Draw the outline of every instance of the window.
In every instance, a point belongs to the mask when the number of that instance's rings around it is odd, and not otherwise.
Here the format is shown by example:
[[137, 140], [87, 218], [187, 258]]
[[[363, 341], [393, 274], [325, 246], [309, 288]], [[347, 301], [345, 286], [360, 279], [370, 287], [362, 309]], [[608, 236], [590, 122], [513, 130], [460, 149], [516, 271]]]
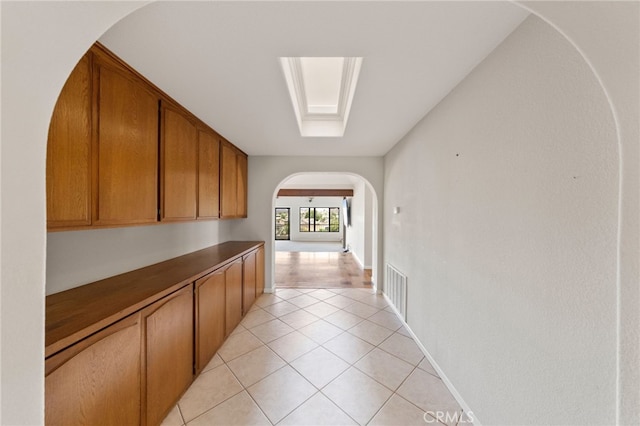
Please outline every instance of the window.
[[340, 207], [328, 208], [311, 207], [309, 208], [304, 207], [300, 209], [300, 232], [340, 232]]
[[290, 219], [289, 208], [275, 208], [275, 240], [290, 240], [289, 229], [289, 221]]

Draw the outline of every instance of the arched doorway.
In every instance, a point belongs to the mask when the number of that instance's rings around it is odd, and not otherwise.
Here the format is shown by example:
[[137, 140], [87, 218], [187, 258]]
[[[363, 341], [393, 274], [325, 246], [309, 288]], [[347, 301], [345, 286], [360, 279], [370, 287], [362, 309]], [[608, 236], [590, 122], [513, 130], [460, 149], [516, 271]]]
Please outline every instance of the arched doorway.
[[[287, 278], [282, 270], [278, 273], [278, 259], [282, 262], [291, 262], [292, 256], [298, 258], [300, 254], [292, 255], [291, 252], [298, 253], [308, 250], [317, 251], [329, 250], [333, 252], [343, 250], [342, 257], [347, 256], [355, 261], [348, 264], [355, 279], [344, 281], [342, 285], [370, 285], [373, 292], [381, 286], [376, 285], [378, 276], [373, 277], [374, 263], [377, 254], [374, 249], [374, 242], [377, 236], [377, 198], [375, 192], [369, 183], [361, 177], [353, 174], [334, 173], [319, 173], [297, 173], [286, 178], [276, 188], [273, 203], [276, 222], [278, 209], [288, 214], [290, 223], [289, 240], [299, 243], [285, 243], [277, 241], [277, 225], [273, 227], [273, 236], [271, 240], [274, 247], [273, 265], [274, 269], [274, 286], [282, 285]], [[336, 196], [314, 197], [283, 197], [280, 190], [286, 186], [290, 192], [299, 193], [293, 188], [319, 189], [339, 192], [343, 190], [351, 191], [351, 196], [347, 197]], [[309, 211], [314, 215], [327, 209], [329, 221], [322, 229], [335, 232], [312, 232], [318, 227], [309, 224]], [[311, 285], [312, 280], [299, 277], [287, 282], [286, 286]], [[335, 275], [330, 283], [327, 277], [319, 283], [316, 279], [317, 286], [339, 285], [339, 278]], [[345, 218], [347, 207], [349, 217], [348, 224]], [[282, 246], [280, 256], [278, 253], [277, 244]], [[330, 223], [332, 216], [334, 221], [339, 218], [339, 223]], [[326, 253], [325, 256], [339, 256]], [[325, 204], [329, 207], [317, 207]], [[287, 267], [281, 264], [281, 269]]]

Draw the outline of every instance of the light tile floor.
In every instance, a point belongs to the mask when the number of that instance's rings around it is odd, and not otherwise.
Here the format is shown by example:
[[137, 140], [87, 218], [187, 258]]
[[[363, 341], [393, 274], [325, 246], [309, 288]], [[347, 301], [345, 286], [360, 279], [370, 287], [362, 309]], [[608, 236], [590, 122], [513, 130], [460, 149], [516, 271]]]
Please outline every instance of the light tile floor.
[[375, 295], [368, 289], [280, 289], [274, 294], [264, 294], [256, 302], [250, 311], [164, 421], [162, 425], [391, 425], [466, 424], [461, 408], [382, 296]]

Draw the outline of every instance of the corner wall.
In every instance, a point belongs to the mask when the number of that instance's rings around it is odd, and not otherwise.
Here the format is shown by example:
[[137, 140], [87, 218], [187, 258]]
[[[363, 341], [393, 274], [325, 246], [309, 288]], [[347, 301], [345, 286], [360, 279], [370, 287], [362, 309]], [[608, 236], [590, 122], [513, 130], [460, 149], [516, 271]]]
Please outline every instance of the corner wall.
[[[408, 323], [479, 420], [487, 424], [535, 424], [541, 421], [568, 424], [609, 424], [616, 415], [616, 299], [618, 200], [618, 147], [614, 120], [603, 90], [585, 61], [565, 38], [537, 17], [531, 16], [408, 134], [385, 158], [384, 258], [409, 277]], [[397, 205], [401, 213], [391, 214]]]
[[372, 226], [372, 221], [374, 214], [372, 204], [372, 194], [365, 182], [359, 182], [354, 189], [354, 195], [350, 201], [351, 211], [351, 226], [347, 228], [347, 243], [360, 266], [365, 269], [370, 269], [372, 264], [372, 239], [371, 235], [373, 231]]

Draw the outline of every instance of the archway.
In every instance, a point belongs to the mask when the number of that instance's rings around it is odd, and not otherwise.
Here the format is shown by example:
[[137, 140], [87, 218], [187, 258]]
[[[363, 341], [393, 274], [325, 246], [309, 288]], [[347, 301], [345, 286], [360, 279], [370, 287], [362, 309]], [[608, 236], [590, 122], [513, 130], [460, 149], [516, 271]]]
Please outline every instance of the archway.
[[[370, 267], [372, 274], [373, 292], [381, 292], [381, 283], [378, 273], [378, 249], [379, 244], [378, 223], [378, 213], [379, 204], [378, 197], [374, 188], [365, 178], [353, 173], [342, 173], [338, 172], [324, 173], [316, 172], [312, 173], [298, 172], [284, 178], [275, 188], [272, 203], [272, 224], [275, 220], [275, 212], [277, 195], [282, 186], [293, 178], [303, 176], [321, 184], [327, 177], [346, 176], [357, 185], [362, 184], [354, 193], [358, 203], [362, 204], [359, 208], [359, 214], [363, 219], [357, 231], [362, 234], [362, 244], [358, 244], [357, 252], [355, 253], [356, 259], [364, 269]], [[270, 291], [274, 291], [276, 284], [275, 275], [275, 254], [271, 259], [272, 270]], [[269, 241], [272, 253], [276, 252], [275, 227], [272, 227], [272, 235]], [[346, 246], [348, 239], [348, 235], [343, 235]]]

